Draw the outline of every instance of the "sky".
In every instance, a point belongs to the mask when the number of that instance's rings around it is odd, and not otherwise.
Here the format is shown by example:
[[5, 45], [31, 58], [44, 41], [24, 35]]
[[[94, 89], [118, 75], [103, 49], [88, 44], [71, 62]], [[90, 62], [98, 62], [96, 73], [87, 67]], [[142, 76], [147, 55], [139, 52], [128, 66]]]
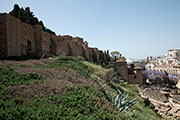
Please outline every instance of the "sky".
[[12, 10], [15, 3], [22, 7], [30, 7], [31, 10], [38, 19], [43, 21], [44, 25], [52, 30], [56, 32], [57, 35], [70, 35], [74, 37], [78, 36], [84, 38], [85, 41], [88, 41], [90, 47], [96, 47], [102, 50], [118, 51], [122, 53], [126, 58], [138, 58], [140, 59], [145, 58], [148, 56], [160, 56], [166, 54], [169, 49], [175, 48], [180, 49], [180, 0], [50, 0], [0, 0], [0, 13], [8, 12]]

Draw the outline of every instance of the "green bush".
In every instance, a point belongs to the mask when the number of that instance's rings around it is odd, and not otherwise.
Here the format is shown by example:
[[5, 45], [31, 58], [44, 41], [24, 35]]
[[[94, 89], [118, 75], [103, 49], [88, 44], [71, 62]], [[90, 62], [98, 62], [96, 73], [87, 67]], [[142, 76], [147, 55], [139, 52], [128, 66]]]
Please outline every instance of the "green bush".
[[145, 106], [149, 106], [151, 103], [147, 97], [144, 101]]
[[0, 99], [0, 119], [2, 120], [7, 119], [5, 120], [12, 119], [57, 119], [70, 120], [68, 119], [75, 120], [93, 120], [91, 119], [100, 120], [117, 119], [119, 118], [119, 114], [113, 113], [108, 109], [113, 106], [111, 106], [107, 104], [105, 104], [106, 101], [103, 96], [104, 96], [101, 92], [95, 89], [90, 87], [85, 86], [83, 87], [75, 87], [71, 88], [64, 94], [53, 96], [48, 96], [43, 98], [35, 97], [32, 99], [30, 103], [28, 102], [24, 99], [20, 98], [16, 98], [12, 99], [7, 96], [5, 100]]
[[15, 85], [26, 83], [34, 80], [34, 81], [38, 82], [37, 81], [41, 82], [43, 81], [43, 77], [35, 73], [23, 74], [17, 74], [19, 73], [12, 71], [14, 70], [9, 69], [5, 69], [0, 67], [0, 85], [6, 86]]

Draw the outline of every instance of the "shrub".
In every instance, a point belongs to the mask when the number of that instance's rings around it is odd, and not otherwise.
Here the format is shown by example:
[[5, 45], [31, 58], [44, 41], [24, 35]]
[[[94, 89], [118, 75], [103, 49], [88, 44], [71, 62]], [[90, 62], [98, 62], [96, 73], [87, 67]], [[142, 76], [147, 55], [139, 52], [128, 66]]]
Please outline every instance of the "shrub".
[[0, 99], [0, 118], [1, 120], [6, 119], [60, 119], [67, 120], [72, 119], [83, 120], [87, 119], [88, 120], [96, 119], [100, 120], [111, 119], [118, 119], [119, 115], [109, 110], [112, 106], [106, 103], [106, 101], [103, 96], [104, 96], [101, 92], [93, 88], [87, 86], [81, 87], [76, 86], [78, 87], [73, 87], [71, 88], [64, 94], [53, 96], [48, 96], [43, 98], [35, 97], [29, 102], [28, 103], [25, 99], [19, 98], [15, 98], [13, 99], [6, 96], [5, 100]]
[[12, 71], [14, 70], [9, 69], [5, 69], [0, 67], [0, 85], [7, 86], [13, 85], [17, 85], [29, 82], [34, 80], [34, 81], [38, 82], [42, 82], [44, 80], [43, 77], [35, 73], [23, 74], [17, 74], [19, 73]]
[[145, 106], [149, 106], [151, 103], [147, 97], [144, 101]]

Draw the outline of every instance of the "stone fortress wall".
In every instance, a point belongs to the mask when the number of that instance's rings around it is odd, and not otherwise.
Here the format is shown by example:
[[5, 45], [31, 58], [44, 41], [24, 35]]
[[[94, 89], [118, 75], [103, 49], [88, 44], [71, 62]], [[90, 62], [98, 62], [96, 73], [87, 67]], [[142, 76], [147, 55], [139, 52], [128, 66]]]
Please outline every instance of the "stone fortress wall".
[[68, 35], [62, 36], [56, 36], [52, 34], [45, 32], [42, 30], [42, 26], [38, 25], [33, 26], [22, 22], [18, 19], [8, 14], [0, 14], [0, 58], [5, 58], [15, 56], [19, 56], [33, 55], [41, 57], [45, 54], [47, 55], [50, 54], [58, 55], [73, 56], [81, 56], [85, 58], [85, 59], [89, 61], [93, 61], [99, 63], [103, 55], [103, 52], [99, 50], [96, 48], [90, 48], [83, 42], [83, 38], [77, 37], [73, 37]]
[[[0, 58], [16, 57], [27, 56], [34, 56], [43, 57], [41, 56], [52, 54], [52, 55], [75, 56], [81, 56], [85, 58], [85, 60], [92, 61], [100, 64], [100, 60], [104, 58], [103, 55], [104, 57], [103, 51], [99, 50], [97, 49], [99, 48], [92, 48], [88, 47], [88, 45], [83, 42], [83, 38], [77, 37], [73, 37], [68, 35], [62, 36], [58, 36], [45, 32], [42, 30], [42, 26], [38, 25], [33, 26], [20, 21], [20, 20], [8, 14], [0, 14]], [[117, 69], [119, 73], [128, 83], [137, 84], [143, 84], [142, 77], [142, 70], [135, 70], [135, 73], [131, 74], [128, 74], [128, 70], [127, 63], [124, 61], [119, 61], [115, 62], [115, 66]]]

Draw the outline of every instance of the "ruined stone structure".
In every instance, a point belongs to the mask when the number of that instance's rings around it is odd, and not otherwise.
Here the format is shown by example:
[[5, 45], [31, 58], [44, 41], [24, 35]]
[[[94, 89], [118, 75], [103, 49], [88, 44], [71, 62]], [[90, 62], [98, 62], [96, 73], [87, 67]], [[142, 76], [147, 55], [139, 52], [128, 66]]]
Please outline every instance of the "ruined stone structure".
[[121, 60], [117, 60], [114, 65], [116, 69], [120, 75], [121, 76], [127, 81], [128, 81], [128, 69], [126, 61], [119, 59]]
[[17, 57], [24, 56], [31, 56], [29, 55], [35, 56], [42, 57], [40, 56], [51, 54], [55, 55], [76, 56], [81, 56], [85, 58], [86, 60], [91, 61], [98, 63], [100, 62], [101, 56], [103, 56], [103, 52], [98, 50], [97, 48], [90, 48], [84, 43], [82, 38], [78, 37], [73, 37], [68, 35], [62, 36], [56, 36], [52, 34], [45, 32], [42, 30], [42, 26], [38, 25], [33, 26], [22, 22], [18, 19], [8, 14], [0, 14], [0, 58], [5, 58], [15, 56], [19, 56]]
[[168, 88], [164, 88], [156, 86], [152, 86], [148, 88], [144, 88], [140, 93], [141, 97], [146, 98], [148, 98], [155, 107], [156, 112], [162, 116], [166, 117], [171, 116], [174, 118], [177, 118], [177, 120], [179, 120], [180, 116], [180, 95], [175, 91], [173, 90], [175, 89]]
[[142, 85], [143, 83], [142, 68], [140, 67], [135, 67], [134, 70], [133, 69], [130, 73], [129, 70], [129, 69], [127, 65], [126, 61], [122, 60], [117, 60], [114, 65], [116, 69], [120, 75], [121, 76], [129, 83], [132, 84], [138, 84]]
[[135, 67], [133, 73], [130, 74], [129, 72], [128, 77], [128, 83], [133, 84], [138, 84], [142, 85], [144, 82], [143, 83], [142, 69], [141, 67]]

